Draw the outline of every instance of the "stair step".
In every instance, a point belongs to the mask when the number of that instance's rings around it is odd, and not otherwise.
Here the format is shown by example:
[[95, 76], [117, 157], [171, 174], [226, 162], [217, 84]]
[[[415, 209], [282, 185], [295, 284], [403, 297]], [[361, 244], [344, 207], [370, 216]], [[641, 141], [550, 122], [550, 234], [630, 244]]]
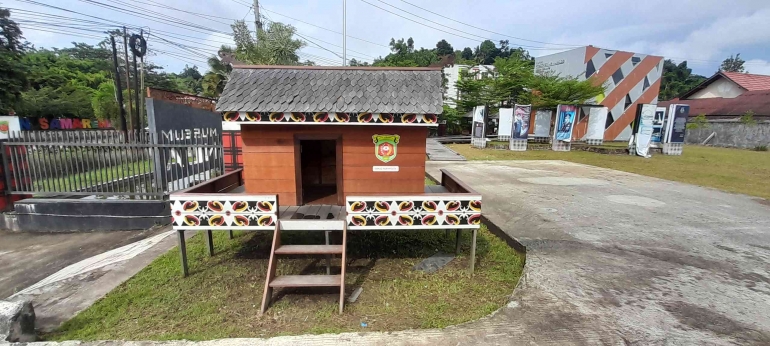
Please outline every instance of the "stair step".
[[342, 245], [282, 245], [275, 250], [275, 255], [282, 255], [305, 254], [311, 255], [330, 254], [342, 254], [343, 250]]
[[292, 287], [338, 287], [342, 284], [341, 279], [341, 275], [287, 275], [283, 276], [278, 276], [270, 282], [269, 287], [277, 288]]
[[345, 225], [345, 221], [341, 220], [331, 220], [309, 219], [300, 219], [296, 220], [281, 220], [280, 222], [282, 231], [286, 230], [289, 231], [342, 231]]

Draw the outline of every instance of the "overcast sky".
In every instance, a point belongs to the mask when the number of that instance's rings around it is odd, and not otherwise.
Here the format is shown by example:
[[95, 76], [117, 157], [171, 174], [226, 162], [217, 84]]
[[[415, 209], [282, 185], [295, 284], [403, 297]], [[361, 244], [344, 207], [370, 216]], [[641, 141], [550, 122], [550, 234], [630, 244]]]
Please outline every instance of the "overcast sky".
[[[535, 56], [554, 53], [580, 44], [658, 55], [678, 61], [686, 60], [696, 73], [710, 75], [717, 71], [720, 61], [737, 52], [747, 61], [746, 68], [751, 73], [770, 74], [770, 0], [539, 0], [535, 1], [379, 0], [347, 0], [348, 58], [370, 61], [389, 52], [387, 45], [391, 38], [413, 38], [417, 47], [433, 48], [439, 39], [446, 39], [456, 49], [476, 46], [484, 39], [509, 39], [512, 46], [524, 46]], [[172, 72], [178, 72], [187, 64], [195, 64], [205, 71], [205, 56], [213, 54], [218, 46], [231, 41], [225, 33], [231, 33], [228, 23], [235, 19], [246, 19], [253, 29], [254, 15], [249, 6], [253, 0], [57, 0], [33, 0], [100, 18], [147, 28], [157, 36], [149, 36], [150, 50], [156, 54], [148, 59]], [[302, 51], [302, 58], [313, 60], [319, 65], [340, 64], [342, 48], [342, 0], [259, 0], [267, 19], [294, 25], [302, 36], [311, 41]], [[21, 19], [24, 36], [37, 47], [64, 47], [73, 41], [95, 43], [100, 40], [95, 37], [77, 37], [60, 32], [105, 36], [93, 31], [78, 31], [60, 25], [73, 26], [68, 20], [36, 17], [35, 13], [45, 13], [92, 20], [96, 19], [28, 3], [29, 0], [5, 0], [2, 6], [35, 12], [12, 12], [12, 18]], [[147, 13], [152, 16], [172, 17], [199, 25], [197, 29], [185, 24], [172, 25], [157, 18], [147, 19], [106, 8], [112, 6], [135, 8], [134, 13]], [[78, 27], [90, 30], [105, 30], [98, 26], [84, 27], [82, 22]], [[167, 41], [196, 48], [176, 47]], [[171, 8], [202, 14], [198, 15], [178, 11]], [[36, 20], [46, 22], [42, 24], [28, 22]], [[411, 19], [402, 18], [383, 9]], [[300, 23], [295, 18], [311, 24]], [[456, 20], [445, 19], [436, 14]]]

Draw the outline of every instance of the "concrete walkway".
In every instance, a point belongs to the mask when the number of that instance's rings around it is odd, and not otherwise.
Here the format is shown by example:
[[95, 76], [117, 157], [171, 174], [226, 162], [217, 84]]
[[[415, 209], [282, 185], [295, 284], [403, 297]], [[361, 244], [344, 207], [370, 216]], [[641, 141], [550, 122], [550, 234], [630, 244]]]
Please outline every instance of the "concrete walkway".
[[452, 150], [447, 147], [439, 142], [434, 138], [427, 138], [426, 144], [427, 150], [427, 156], [430, 161], [464, 161], [466, 160], [463, 156]]
[[[169, 237], [171, 230], [161, 228], [149, 231], [52, 234], [8, 234], [17, 246], [26, 241], [35, 240], [37, 244], [11, 252], [6, 252], [0, 259], [3, 266], [16, 267], [13, 271], [0, 272], [0, 282], [28, 283], [30, 278], [40, 278], [41, 275], [50, 274], [16, 292], [6, 299], [12, 301], [32, 301], [36, 316], [36, 328], [44, 332], [51, 331], [105, 295], [120, 284], [134, 275], [158, 256], [166, 252], [176, 244], [175, 237]], [[97, 251], [96, 255], [80, 260], [84, 255]], [[18, 278], [19, 274], [26, 279]], [[131, 243], [116, 247], [127, 242]]]
[[557, 161], [508, 161], [504, 162], [427, 162], [427, 170], [436, 177], [440, 168], [446, 168], [484, 195], [484, 215], [527, 246], [527, 267], [521, 283], [509, 304], [490, 317], [441, 330], [423, 330], [386, 333], [353, 333], [283, 337], [268, 339], [232, 339], [203, 342], [120, 342], [90, 343], [94, 345], [422, 345], [702, 345], [768, 345], [770, 341], [770, 204], [756, 198], [600, 168]]
[[88, 232], [74, 233], [40, 233], [0, 231], [0, 299], [4, 299], [38, 282], [64, 268], [78, 262], [103, 253], [112, 249], [136, 242], [159, 233], [159, 229], [143, 231]]

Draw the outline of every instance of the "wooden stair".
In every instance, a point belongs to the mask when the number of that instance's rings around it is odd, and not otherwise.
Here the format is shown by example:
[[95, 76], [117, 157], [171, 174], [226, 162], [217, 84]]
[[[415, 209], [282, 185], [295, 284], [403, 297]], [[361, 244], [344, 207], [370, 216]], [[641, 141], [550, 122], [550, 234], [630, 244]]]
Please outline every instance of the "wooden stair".
[[[269, 306], [274, 288], [305, 287], [340, 287], [339, 302], [339, 314], [343, 312], [344, 303], [346, 251], [347, 232], [345, 222], [340, 220], [301, 220], [280, 221], [276, 222], [266, 278], [260, 314], [263, 314]], [[283, 255], [327, 255], [327, 275], [285, 275], [276, 277], [277, 257]], [[282, 245], [280, 239], [281, 230], [315, 230], [327, 232], [326, 239], [327, 245]], [[331, 255], [341, 255], [341, 275], [329, 275], [328, 261]], [[342, 245], [328, 245], [328, 235], [329, 231], [342, 231]]]

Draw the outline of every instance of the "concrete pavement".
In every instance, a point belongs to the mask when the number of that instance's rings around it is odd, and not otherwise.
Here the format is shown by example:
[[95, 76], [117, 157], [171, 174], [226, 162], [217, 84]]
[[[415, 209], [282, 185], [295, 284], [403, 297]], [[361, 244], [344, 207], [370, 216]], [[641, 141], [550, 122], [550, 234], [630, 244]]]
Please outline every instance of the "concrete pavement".
[[466, 161], [465, 157], [447, 147], [438, 141], [434, 138], [427, 138], [426, 143], [426, 147], [428, 159], [432, 161]]
[[600, 344], [623, 345], [722, 345], [733, 344], [770, 345], [770, 213], [770, 204], [757, 198], [600, 168], [558, 161], [526, 161], [478, 162], [427, 162], [427, 171], [437, 177], [439, 168], [445, 168], [483, 194], [485, 216], [527, 247], [527, 267], [521, 282], [508, 305], [489, 317], [441, 330], [422, 330], [385, 333], [353, 333], [283, 337], [267, 339], [233, 339], [204, 342], [102, 342], [93, 345], [425, 345], [587, 345]]
[[158, 228], [153, 230], [80, 233], [2, 233], [0, 245], [0, 287], [3, 299], [11, 301], [32, 301], [36, 315], [36, 328], [42, 331], [50, 331], [90, 305], [143, 268], [155, 258], [175, 245], [174, 237], [167, 237], [170, 233], [169, 229]]

